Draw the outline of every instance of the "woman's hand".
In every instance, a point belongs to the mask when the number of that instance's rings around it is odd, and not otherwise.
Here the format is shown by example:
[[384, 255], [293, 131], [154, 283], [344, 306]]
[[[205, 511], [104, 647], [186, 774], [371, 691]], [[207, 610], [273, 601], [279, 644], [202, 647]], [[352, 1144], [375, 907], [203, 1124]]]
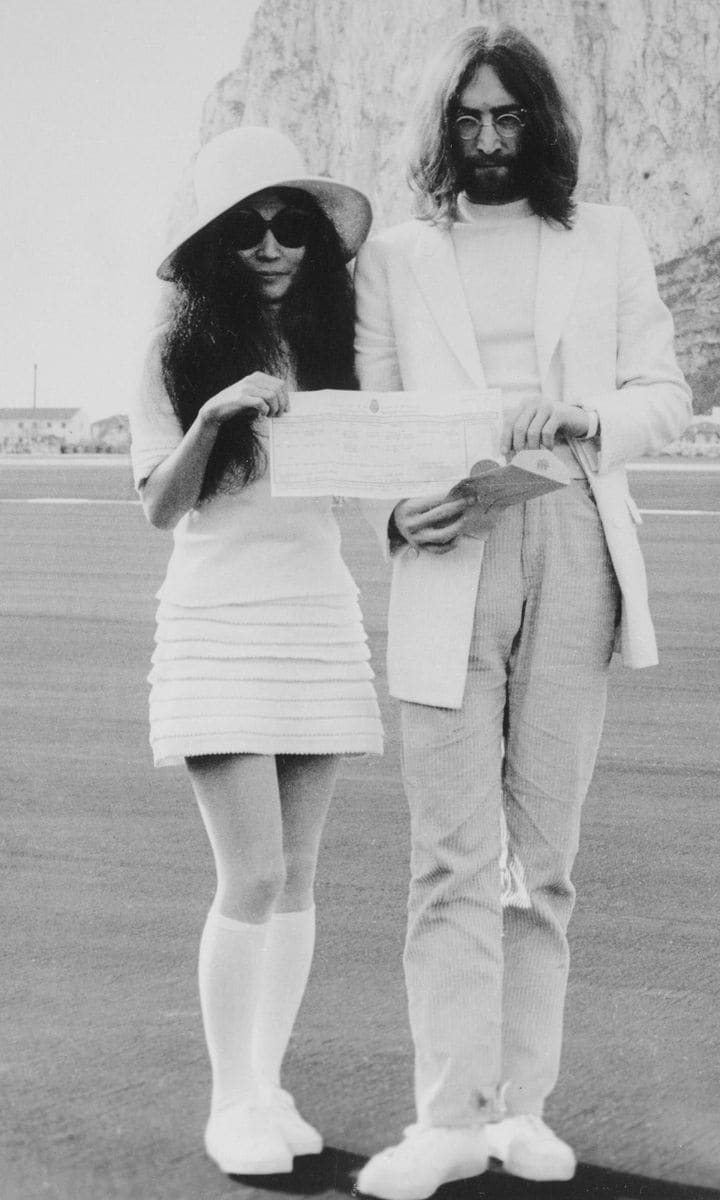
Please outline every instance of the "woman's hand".
[[289, 395], [285, 381], [261, 372], [255, 372], [214, 395], [200, 408], [196, 418], [176, 449], [152, 471], [142, 487], [142, 504], [151, 524], [164, 529], [172, 528], [183, 515], [196, 505], [201, 494], [208, 462], [223, 424], [245, 410], [255, 410], [263, 415], [274, 417], [288, 410]]
[[567, 404], [550, 402], [524, 406], [511, 423], [506, 426], [503, 432], [501, 451], [504, 455], [526, 449], [553, 449], [558, 432], [573, 437], [582, 438], [589, 432], [589, 414], [581, 408]]
[[467, 506], [467, 501], [463, 499], [445, 502], [442, 496], [407, 499], [400, 502], [393, 511], [393, 517], [396, 528], [401, 537], [414, 549], [436, 554], [442, 554], [452, 550], [463, 530], [463, 519]]
[[261, 372], [253, 372], [210, 398], [200, 409], [198, 415], [203, 425], [217, 430], [226, 421], [249, 409], [254, 409], [263, 416], [274, 417], [287, 411], [289, 403], [289, 395], [286, 381]]

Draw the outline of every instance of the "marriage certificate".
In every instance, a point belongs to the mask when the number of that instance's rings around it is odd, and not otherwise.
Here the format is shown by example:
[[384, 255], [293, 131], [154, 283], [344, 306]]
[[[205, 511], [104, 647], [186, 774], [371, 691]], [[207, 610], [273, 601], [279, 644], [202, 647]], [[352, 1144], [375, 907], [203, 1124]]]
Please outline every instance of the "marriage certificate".
[[500, 391], [447, 392], [359, 392], [328, 390], [291, 394], [289, 412], [269, 421], [271, 490], [274, 496], [337, 496], [379, 499], [419, 496], [452, 487], [478, 459], [497, 456], [502, 422]]

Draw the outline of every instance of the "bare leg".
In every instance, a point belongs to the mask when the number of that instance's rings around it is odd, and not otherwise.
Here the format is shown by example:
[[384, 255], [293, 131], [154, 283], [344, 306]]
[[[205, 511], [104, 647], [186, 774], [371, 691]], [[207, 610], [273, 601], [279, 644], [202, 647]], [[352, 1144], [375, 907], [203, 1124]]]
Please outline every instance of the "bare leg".
[[285, 864], [285, 884], [277, 906], [277, 911], [294, 912], [306, 909], [313, 905], [313, 890], [321, 837], [337, 778], [340, 761], [336, 755], [317, 756], [278, 756], [277, 766], [282, 816], [283, 841]]
[[217, 873], [216, 910], [233, 920], [257, 924], [267, 921], [285, 884], [281, 806], [275, 758], [263, 755], [222, 755], [188, 759], [187, 763], [193, 787], [214, 855]]

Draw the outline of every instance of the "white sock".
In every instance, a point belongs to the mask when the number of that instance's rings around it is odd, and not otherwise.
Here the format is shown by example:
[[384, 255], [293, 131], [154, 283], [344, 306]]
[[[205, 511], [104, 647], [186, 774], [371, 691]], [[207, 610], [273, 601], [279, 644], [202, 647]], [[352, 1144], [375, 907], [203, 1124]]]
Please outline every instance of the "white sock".
[[226, 917], [211, 908], [201, 938], [199, 958], [199, 988], [204, 1027], [212, 1071], [212, 1111], [256, 1098], [257, 1089], [252, 1068], [252, 1033], [260, 982], [263, 946], [269, 924], [248, 924]]
[[307, 984], [313, 955], [315, 936], [315, 906], [299, 912], [275, 913], [269, 921], [262, 962], [262, 971], [253, 1038], [253, 1064], [255, 1077], [260, 1085], [279, 1086], [281, 1066]]

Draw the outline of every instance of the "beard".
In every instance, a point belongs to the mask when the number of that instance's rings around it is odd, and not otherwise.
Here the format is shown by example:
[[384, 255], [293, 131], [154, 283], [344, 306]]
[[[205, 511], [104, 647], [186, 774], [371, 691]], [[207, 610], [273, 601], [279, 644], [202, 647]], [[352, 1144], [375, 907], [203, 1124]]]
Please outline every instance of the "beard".
[[457, 164], [457, 176], [458, 190], [466, 192], [469, 201], [480, 204], [504, 204], [526, 197], [528, 193], [528, 182], [521, 157], [484, 156], [478, 155], [471, 159], [464, 159]]

